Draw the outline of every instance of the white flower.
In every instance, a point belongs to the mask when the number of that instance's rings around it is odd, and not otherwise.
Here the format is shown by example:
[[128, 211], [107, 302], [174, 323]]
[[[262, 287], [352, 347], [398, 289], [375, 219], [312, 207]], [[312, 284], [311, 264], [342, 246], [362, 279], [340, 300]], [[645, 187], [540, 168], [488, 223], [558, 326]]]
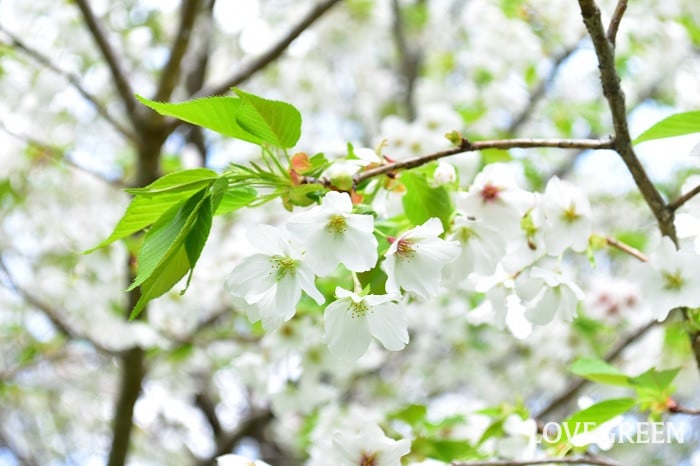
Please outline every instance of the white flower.
[[462, 280], [472, 273], [480, 275], [492, 275], [498, 263], [505, 255], [506, 247], [505, 241], [496, 230], [486, 225], [482, 221], [459, 216], [455, 218], [450, 239], [458, 241], [461, 247], [461, 252], [458, 258], [447, 266], [444, 274], [456, 282]]
[[401, 466], [400, 458], [410, 452], [410, 443], [409, 439], [393, 440], [387, 437], [377, 424], [369, 424], [354, 432], [335, 432], [333, 436], [333, 444], [339, 455], [339, 462], [336, 466], [358, 466], [362, 465], [383, 466]]
[[400, 295], [374, 295], [360, 296], [353, 292], [338, 287], [335, 294], [339, 299], [328, 305], [324, 314], [325, 336], [330, 352], [342, 359], [359, 359], [367, 350], [370, 344], [371, 337], [378, 339], [386, 349], [394, 351], [403, 349], [409, 339], [405, 311], [397, 304], [390, 301], [397, 299]]
[[377, 261], [377, 241], [373, 234], [374, 220], [371, 215], [352, 214], [352, 203], [349, 194], [331, 191], [324, 196], [321, 205], [291, 218], [286, 227], [296, 240], [307, 248], [304, 257], [319, 276], [330, 274], [341, 263], [353, 272], [361, 272], [369, 270], [375, 266]]
[[217, 457], [217, 466], [270, 466], [269, 464], [259, 460], [254, 461], [242, 456], [237, 455], [233, 454], [229, 454]]
[[587, 248], [591, 230], [591, 209], [590, 204], [583, 192], [554, 176], [547, 184], [542, 201], [542, 206], [546, 219], [544, 231], [545, 248], [548, 254], [558, 256], [568, 247], [578, 252], [582, 252]]
[[518, 415], [512, 414], [508, 416], [503, 424], [503, 430], [508, 436], [498, 440], [497, 445], [497, 450], [500, 456], [507, 458], [517, 458], [526, 459], [533, 458], [537, 447], [537, 423], [532, 419], [523, 419]]
[[400, 288], [414, 293], [423, 298], [427, 298], [436, 294], [440, 284], [442, 269], [449, 263], [457, 258], [461, 250], [457, 241], [446, 241], [438, 237], [444, 231], [440, 220], [436, 218], [431, 218], [423, 224], [408, 231], [394, 240], [386, 254], [382, 269], [387, 273], [386, 290], [388, 294], [395, 294], [400, 292]]
[[449, 163], [440, 161], [433, 174], [433, 183], [437, 186], [448, 184], [455, 183], [457, 178], [455, 167]]
[[516, 279], [516, 293], [526, 304], [528, 308], [525, 315], [530, 322], [537, 325], [543, 325], [552, 321], [556, 314], [564, 321], [572, 321], [576, 314], [578, 301], [584, 299], [584, 294], [581, 289], [562, 272], [556, 265], [543, 261], [540, 265], [532, 267], [527, 275], [523, 274]]
[[499, 230], [501, 234], [516, 233], [519, 229], [521, 216], [534, 205], [534, 198], [532, 194], [522, 189], [518, 186], [513, 168], [508, 165], [500, 163], [493, 163], [485, 167], [475, 178], [467, 193], [459, 201], [460, 210], [466, 215], [482, 219], [490, 226]]
[[645, 270], [643, 291], [647, 293], [647, 299], [651, 307], [652, 315], [660, 321], [664, 320], [671, 309], [681, 306], [700, 307], [700, 277], [699, 268], [700, 258], [695, 252], [687, 250], [677, 250], [670, 238], [664, 237], [656, 250], [649, 255], [649, 266]]
[[226, 281], [226, 287], [233, 296], [242, 300], [247, 314], [251, 321], [261, 320], [266, 330], [274, 330], [294, 315], [303, 290], [319, 304], [322, 304], [325, 300], [314, 284], [314, 274], [307, 264], [301, 260], [301, 254], [292, 248], [286, 235], [282, 230], [268, 225], [259, 225], [248, 231], [248, 239], [261, 253], [246, 258], [231, 272]]

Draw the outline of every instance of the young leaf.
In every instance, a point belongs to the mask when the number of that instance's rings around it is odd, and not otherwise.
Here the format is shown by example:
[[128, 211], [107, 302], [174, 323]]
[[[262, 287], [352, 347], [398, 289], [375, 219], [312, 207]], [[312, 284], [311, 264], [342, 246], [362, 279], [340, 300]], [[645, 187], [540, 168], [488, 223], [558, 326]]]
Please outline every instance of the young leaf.
[[700, 132], [700, 110], [674, 114], [658, 122], [646, 130], [633, 141], [633, 144], [638, 144], [642, 142], [659, 139], [678, 136]]
[[257, 191], [250, 187], [238, 187], [234, 188], [229, 188], [222, 193], [221, 198], [215, 208], [216, 208], [214, 215], [220, 215], [232, 212], [248, 205], [252, 202], [257, 199]]
[[163, 262], [159, 270], [147, 278], [142, 284], [140, 289], [141, 293], [140, 297], [130, 314], [129, 319], [133, 320], [140, 314], [146, 304], [151, 300], [160, 296], [171, 289], [191, 268], [185, 249], [180, 247]]
[[287, 102], [268, 100], [235, 88], [233, 90], [243, 103], [236, 115], [236, 121], [243, 128], [263, 141], [274, 146], [285, 148], [293, 147], [299, 139], [301, 131], [301, 115], [295, 107]]
[[646, 389], [660, 393], [667, 389], [680, 370], [680, 368], [677, 368], [668, 370], [658, 371], [654, 368], [651, 368], [638, 376], [630, 378], [631, 384], [637, 387]]
[[154, 102], [138, 95], [135, 97], [142, 103], [162, 115], [171, 116], [190, 123], [210, 129], [223, 135], [253, 143], [259, 145], [267, 141], [243, 128], [238, 123], [237, 116], [244, 102], [238, 98], [230, 96], [218, 96], [208, 97], [177, 103]]
[[611, 385], [630, 386], [629, 377], [604, 361], [598, 359], [586, 358], [582, 358], [577, 360], [571, 365], [570, 370], [574, 374], [585, 378], [595, 382]]
[[165, 175], [144, 188], [132, 189], [128, 191], [136, 195], [127, 208], [124, 214], [109, 237], [85, 253], [91, 252], [144, 229], [152, 224], [174, 205], [189, 197], [194, 193], [210, 185], [217, 177], [216, 172], [206, 169], [194, 169], [192, 170], [185, 170]]
[[454, 208], [448, 192], [444, 187], [430, 187], [424, 174], [416, 172], [403, 172], [400, 179], [407, 191], [402, 200], [405, 213], [409, 220], [415, 225], [420, 225], [432, 217], [436, 217], [440, 219], [446, 232], [449, 228]]
[[182, 246], [183, 242], [190, 232], [198, 216], [198, 212], [205, 199], [205, 190], [201, 190], [186, 200], [173, 206], [155, 222], [147, 234], [138, 256], [138, 271], [136, 277], [128, 290], [131, 290], [140, 285], [147, 279], [156, 272], [159, 267], [163, 263]]
[[585, 428], [589, 425], [588, 431], [612, 419], [617, 416], [625, 413], [634, 407], [636, 403], [634, 399], [630, 398], [622, 398], [618, 399], [611, 399], [602, 401], [574, 414], [561, 423], [565, 426], [562, 432], [566, 440], [570, 440], [572, 436], [580, 433], [584, 433]]
[[[139, 271], [130, 289], [141, 286], [141, 295], [130, 315], [130, 319], [136, 318], [147, 302], [161, 295], [171, 289], [189, 271], [190, 277], [208, 237], [212, 223], [213, 209], [211, 198], [201, 191], [182, 203], [175, 206], [156, 222], [144, 240], [144, 244], [139, 255]], [[189, 285], [189, 278], [184, 291]]]
[[142, 188], [129, 188], [124, 191], [136, 196], [141, 195], [148, 197], [152, 197], [159, 194], [166, 193], [191, 192], [195, 191], [200, 188], [215, 181], [219, 176], [215, 171], [204, 168], [197, 168], [193, 169], [181, 170], [163, 176], [147, 186]]

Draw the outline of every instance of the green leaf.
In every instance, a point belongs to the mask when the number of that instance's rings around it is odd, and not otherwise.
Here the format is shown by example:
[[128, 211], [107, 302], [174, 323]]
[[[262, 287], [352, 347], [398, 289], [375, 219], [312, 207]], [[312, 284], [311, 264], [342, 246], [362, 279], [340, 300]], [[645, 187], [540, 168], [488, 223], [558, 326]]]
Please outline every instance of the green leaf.
[[647, 389], [654, 392], [661, 393], [668, 388], [671, 383], [675, 378], [680, 370], [680, 368], [677, 368], [668, 370], [658, 371], [654, 368], [652, 368], [638, 376], [630, 378], [630, 383], [636, 387]]
[[172, 254], [168, 255], [159, 268], [157, 272], [148, 277], [141, 285], [141, 294], [136, 304], [130, 314], [129, 320], [135, 319], [140, 313], [149, 301], [160, 296], [171, 289], [191, 269], [185, 248], [181, 247], [175, 250]]
[[647, 141], [696, 133], [700, 132], [700, 111], [692, 111], [672, 115], [660, 121], [649, 128], [636, 138], [632, 144], [638, 144]]
[[145, 238], [138, 256], [138, 272], [135, 279], [127, 290], [131, 290], [140, 285], [148, 278], [173, 254], [180, 248], [192, 229], [197, 220], [199, 210], [205, 198], [205, 190], [201, 190], [189, 198], [173, 206], [154, 223]]
[[407, 217], [414, 225], [420, 225], [432, 217], [436, 217], [440, 219], [443, 225], [444, 230], [448, 231], [450, 227], [450, 223], [454, 208], [448, 192], [443, 186], [431, 187], [428, 183], [425, 174], [418, 172], [402, 172], [400, 180], [407, 190], [402, 199], [404, 210]]
[[233, 90], [243, 103], [236, 117], [237, 123], [249, 133], [274, 146], [285, 148], [293, 147], [299, 139], [301, 132], [301, 115], [295, 107], [288, 103], [280, 101], [268, 100], [245, 92], [235, 87]]
[[226, 214], [247, 206], [252, 202], [257, 199], [257, 191], [250, 187], [238, 187], [234, 188], [230, 188], [224, 191], [213, 215], [219, 215]]
[[[189, 271], [190, 277], [210, 232], [214, 207], [210, 196], [205, 195], [204, 189], [181, 204], [176, 205], [157, 221], [147, 235], [138, 257], [139, 267], [137, 276], [129, 289], [141, 285], [141, 295], [130, 315], [130, 319], [136, 318], [147, 302], [170, 290]], [[181, 293], [184, 293], [189, 285], [189, 280]]]
[[260, 145], [266, 142], [264, 138], [258, 136], [241, 127], [237, 119], [237, 115], [243, 106], [243, 100], [232, 96], [218, 96], [208, 97], [177, 103], [154, 102], [136, 94], [137, 99], [142, 103], [162, 115], [171, 116], [190, 123], [210, 129], [223, 135]]
[[574, 414], [562, 422], [562, 431], [564, 440], [568, 441], [574, 436], [594, 429], [598, 426], [612, 419], [617, 416], [625, 413], [634, 407], [637, 402], [631, 398], [621, 398], [602, 401]]
[[412, 442], [411, 449], [412, 453], [425, 457], [437, 459], [448, 463], [459, 460], [466, 460], [478, 457], [478, 452], [476, 448], [470, 444], [468, 440], [454, 439], [447, 439], [423, 437], [418, 437]]
[[413, 404], [407, 406], [396, 412], [390, 414], [390, 418], [399, 420], [403, 421], [412, 426], [415, 426], [424, 421], [427, 415], [427, 409], [425, 405]]
[[212, 224], [213, 211], [211, 202], [203, 202], [197, 211], [195, 220], [190, 231], [185, 238], [184, 245], [191, 270], [193, 269], [200, 256], [210, 232]]
[[160, 178], [144, 188], [128, 190], [136, 195], [129, 205], [126, 211], [109, 237], [85, 253], [89, 253], [104, 246], [142, 230], [151, 225], [171, 207], [189, 197], [194, 193], [210, 185], [216, 178], [216, 173], [207, 169], [193, 169], [173, 173]]
[[582, 358], [575, 361], [570, 367], [570, 371], [575, 374], [595, 382], [611, 385], [626, 386], [631, 386], [628, 376], [606, 362], [599, 359], [586, 358]]
[[129, 188], [124, 191], [136, 196], [140, 195], [150, 197], [164, 193], [183, 193], [192, 192], [215, 181], [219, 176], [215, 171], [204, 168], [196, 168], [194, 169], [182, 170], [165, 175], [147, 186], [142, 188]]

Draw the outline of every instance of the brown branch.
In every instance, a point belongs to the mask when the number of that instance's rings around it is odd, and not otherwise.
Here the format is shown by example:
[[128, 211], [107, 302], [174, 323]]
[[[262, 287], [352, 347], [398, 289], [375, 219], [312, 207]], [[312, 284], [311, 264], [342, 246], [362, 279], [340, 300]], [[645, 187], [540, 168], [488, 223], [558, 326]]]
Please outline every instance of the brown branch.
[[198, 462], [199, 466], [215, 466], [217, 457], [231, 452], [236, 445], [245, 437], [256, 437], [255, 434], [259, 432], [274, 419], [273, 414], [268, 410], [264, 410], [251, 413], [233, 432], [224, 432], [217, 438], [216, 445], [216, 451], [211, 457], [203, 459]]
[[398, 53], [402, 75], [405, 80], [404, 87], [404, 102], [407, 118], [410, 121], [414, 119], [416, 115], [414, 100], [414, 86], [418, 73], [420, 62], [420, 57], [418, 53], [411, 50], [408, 45], [405, 33], [404, 23], [399, 0], [392, 0], [391, 4], [392, 12], [392, 32]]
[[[541, 419], [549, 415], [560, 407], [568, 402], [575, 397], [578, 392], [591, 381], [581, 378], [568, 385], [561, 393], [551, 401], [533, 417], [537, 419]], [[622, 340], [613, 348], [608, 352], [604, 359], [607, 362], [611, 362], [617, 358], [625, 349], [638, 340], [654, 327], [660, 323], [656, 320], [652, 320], [632, 333]]]
[[613, 238], [609, 236], [605, 238], [608, 245], [613, 247], [643, 262], [648, 262], [649, 260], [647, 256], [637, 249], [632, 247]]
[[551, 69], [546, 77], [538, 83], [534, 90], [530, 94], [529, 100], [526, 105], [517, 115], [506, 130], [508, 134], [515, 134], [522, 125], [532, 117], [534, 108], [545, 95], [546, 92], [558, 73], [562, 64], [580, 47], [580, 39], [576, 44], [567, 48], [554, 58]]
[[112, 127], [126, 138], [130, 140], [134, 140], [134, 134], [112, 116], [102, 102], [101, 102], [82, 85], [80, 78], [76, 75], [61, 68], [57, 65], [47, 56], [23, 42], [19, 37], [0, 25], [0, 31], [7, 35], [10, 41], [6, 45], [17, 49], [24, 53], [40, 65], [50, 70], [63, 78], [86, 100], [91, 103], [100, 116], [102, 116]]
[[133, 426], [133, 413], [135, 404], [139, 397], [146, 370], [144, 362], [144, 350], [137, 347], [126, 352], [121, 359], [121, 377], [118, 397], [113, 415], [112, 430], [112, 442], [107, 466], [123, 466], [126, 462], [126, 458], [128, 453], [131, 433]]
[[606, 37], [610, 44], [614, 47], [616, 43], [616, 38], [621, 21], [624, 14], [626, 10], [628, 2], [627, 0], [618, 0], [615, 10], [611, 19], [607, 30]]
[[120, 353], [104, 346], [86, 335], [80, 333], [64, 320], [62, 313], [49, 305], [20, 285], [14, 277], [0, 255], [0, 271], [5, 277], [7, 287], [28, 304], [43, 313], [50, 321], [60, 334], [69, 339], [74, 340], [86, 341], [102, 353], [109, 355], [115, 355]]
[[491, 140], [471, 142], [463, 138], [461, 144], [457, 147], [402, 161], [384, 165], [356, 174], [353, 179], [354, 183], [358, 184], [373, 177], [403, 169], [408, 169], [417, 167], [442, 158], [462, 153], [490, 149], [535, 148], [593, 149], [611, 149], [613, 145], [613, 139], [608, 138], [604, 139], [521, 139]]
[[599, 65], [601, 85], [611, 113], [615, 135], [614, 144], [614, 149], [621, 157], [631, 174], [639, 190], [656, 218], [662, 234], [669, 237], [675, 242], [677, 241], [675, 228], [673, 211], [669, 209], [661, 195], [649, 178], [635, 153], [631, 143], [627, 119], [624, 93], [620, 84], [620, 78], [615, 68], [614, 50], [606, 35], [601, 18], [601, 13], [594, 0], [579, 0], [580, 8], [584, 23], [594, 46]]
[[12, 137], [50, 156], [74, 169], [90, 175], [103, 182], [120, 189], [126, 186], [122, 180], [108, 178], [100, 174], [90, 170], [76, 163], [62, 150], [27, 136], [19, 134], [11, 130], [0, 120], [0, 129]]
[[137, 111], [136, 113], [137, 103], [133, 91], [119, 60], [108, 40], [105, 32], [91, 8], [89, 4], [89, 0], [75, 0], [81, 12], [84, 21], [93, 39], [96, 43], [109, 68], [116, 87], [122, 102], [125, 106], [128, 115], [134, 125], [138, 126]]
[[247, 80], [260, 70], [264, 68], [282, 55], [282, 54], [295, 39], [334, 6], [343, 0], [322, 0], [310, 9], [305, 16], [274, 44], [270, 48], [270, 49], [243, 66], [222, 83], [211, 88], [205, 89], [199, 92], [195, 97], [224, 94], [232, 87], [234, 87]]
[[577, 464], [603, 466], [621, 466], [618, 462], [604, 458], [585, 455], [578, 457], [554, 457], [546, 459], [518, 460], [496, 460], [478, 461], [456, 462], [452, 462], [450, 466], [517, 466], [540, 465], [563, 464]]
[[700, 409], [694, 409], [688, 408], [674, 404], [673, 406], [669, 407], [668, 411], [671, 413], [678, 414], [696, 415], [700, 415]]
[[181, 7], [181, 14], [180, 21], [175, 38], [171, 47], [168, 61], [161, 71], [159, 83], [154, 98], [155, 101], [168, 101], [178, 82], [182, 71], [182, 61], [189, 46], [192, 31], [200, 5], [200, 0], [183, 0]]
[[687, 202], [694, 197], [700, 193], [700, 184], [686, 193], [680, 196], [674, 201], [669, 204], [668, 207], [670, 210], [675, 212], [677, 210]]

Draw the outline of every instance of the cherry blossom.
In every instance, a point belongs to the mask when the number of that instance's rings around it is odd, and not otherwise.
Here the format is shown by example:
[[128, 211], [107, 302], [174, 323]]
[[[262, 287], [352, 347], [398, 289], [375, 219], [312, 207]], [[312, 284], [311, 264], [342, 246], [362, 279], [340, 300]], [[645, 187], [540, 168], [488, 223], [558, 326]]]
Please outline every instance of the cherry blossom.
[[226, 287], [233, 296], [242, 300], [248, 305], [246, 311], [252, 321], [261, 320], [266, 330], [274, 330], [294, 315], [303, 290], [319, 304], [322, 304], [325, 300], [314, 284], [314, 273], [308, 264], [303, 260], [300, 252], [293, 248], [285, 231], [268, 225], [259, 225], [249, 231], [248, 238], [251, 244], [262, 252], [246, 258], [235, 268], [226, 280]]
[[336, 292], [337, 300], [327, 306], [324, 314], [325, 336], [330, 352], [342, 359], [359, 359], [367, 350], [370, 344], [371, 337], [378, 339], [386, 349], [395, 351], [403, 349], [409, 339], [406, 315], [404, 309], [393, 301], [398, 299], [401, 295], [372, 295], [360, 296], [353, 292], [337, 287]]
[[337, 449], [339, 460], [338, 466], [357, 466], [361, 465], [384, 466], [401, 466], [401, 457], [409, 453], [410, 449], [410, 443], [409, 439], [393, 440], [386, 436], [379, 426], [375, 424], [368, 424], [357, 430], [349, 432], [339, 431], [333, 434], [333, 445]]
[[495, 163], [486, 166], [475, 178], [467, 193], [458, 199], [458, 206], [465, 215], [484, 220], [489, 225], [499, 230], [504, 234], [508, 233], [515, 234], [519, 228], [522, 215], [534, 205], [533, 195], [519, 187], [513, 167], [502, 163]]
[[546, 219], [546, 227], [544, 231], [545, 247], [548, 254], [558, 256], [568, 247], [580, 253], [587, 248], [589, 237], [591, 233], [591, 208], [587, 198], [581, 191], [566, 182], [554, 176], [547, 184], [542, 201], [542, 206]]
[[563, 321], [571, 321], [576, 314], [578, 301], [582, 300], [584, 296], [583, 291], [568, 277], [564, 274], [561, 268], [554, 261], [544, 260], [529, 269], [526, 274], [521, 275], [515, 280], [516, 292], [526, 304], [528, 309], [525, 315], [530, 322], [537, 325], [543, 325], [552, 321], [555, 316], [559, 316]]
[[270, 466], [269, 464], [259, 460], [251, 460], [243, 456], [232, 454], [227, 454], [217, 458], [217, 466]]
[[438, 237], [444, 231], [440, 219], [432, 218], [421, 225], [409, 230], [394, 240], [386, 254], [381, 268], [387, 273], [386, 291], [391, 294], [399, 293], [400, 289], [412, 292], [421, 297], [427, 298], [436, 294], [440, 285], [442, 271], [445, 266], [457, 258], [461, 250], [457, 241], [446, 241]]
[[308, 211], [297, 215], [289, 220], [287, 227], [294, 239], [305, 247], [304, 259], [311, 265], [317, 274], [322, 276], [330, 273], [341, 263], [353, 272], [362, 272], [371, 269], [377, 263], [377, 241], [373, 234], [374, 222], [372, 215], [352, 214], [352, 203], [349, 194], [331, 191], [325, 195], [320, 206], [315, 207]]
[[665, 320], [671, 310], [677, 306], [700, 307], [700, 275], [698, 275], [698, 255], [693, 250], [685, 249], [677, 250], [670, 238], [664, 237], [656, 248], [649, 256], [648, 267], [645, 267], [643, 279], [644, 284], [643, 288], [653, 316], [660, 321]]

